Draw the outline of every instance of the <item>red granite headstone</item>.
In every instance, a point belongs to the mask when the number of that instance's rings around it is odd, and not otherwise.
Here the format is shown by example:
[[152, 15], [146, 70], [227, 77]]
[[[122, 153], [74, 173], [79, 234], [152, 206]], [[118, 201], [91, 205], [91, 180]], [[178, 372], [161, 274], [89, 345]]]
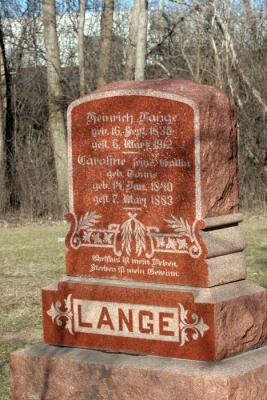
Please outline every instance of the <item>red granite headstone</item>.
[[[226, 167], [233, 187], [221, 201], [225, 213], [236, 209], [236, 158], [225, 166], [217, 165], [236, 152], [234, 146], [224, 144], [219, 155], [207, 143], [207, 111], [203, 109], [203, 101], [206, 105], [210, 100], [207, 88], [201, 94], [198, 84], [183, 94], [183, 87], [192, 84], [180, 79], [175, 81], [177, 87], [169, 88], [171, 81], [147, 81], [145, 89], [133, 83], [119, 83], [73, 102], [68, 111], [70, 206], [69, 221], [73, 222], [66, 243], [69, 250], [67, 256], [67, 273], [73, 275], [142, 281], [173, 283], [206, 286], [208, 281], [206, 257], [207, 251], [198, 231], [205, 226], [202, 219], [214, 212], [207, 191], [210, 182], [203, 185], [208, 168], [210, 172], [209, 180], [218, 179], [212, 183], [218, 187], [212, 197], [219, 197], [227, 184], [219, 182], [222, 169]], [[227, 115], [225, 136], [235, 136], [233, 111], [226, 97], [219, 89], [212, 88], [218, 98], [214, 105], [214, 115], [221, 113]], [[221, 141], [221, 121], [217, 120], [210, 140], [214, 145]], [[223, 104], [225, 110], [218, 111]]]
[[[215, 314], [217, 295], [176, 284], [207, 287], [233, 280], [240, 275], [244, 263], [242, 255], [244, 244], [235, 223], [241, 217], [233, 213], [237, 208], [235, 113], [225, 94], [217, 88], [200, 85], [182, 79], [178, 80], [114, 83], [73, 102], [68, 109], [68, 128], [70, 212], [67, 217], [72, 225], [65, 242], [68, 248], [66, 259], [68, 277], [43, 291], [44, 338], [48, 343], [205, 360], [214, 360], [238, 351], [230, 346], [232, 353], [221, 354], [219, 334], [215, 339], [218, 324]], [[225, 228], [217, 230], [218, 224]], [[229, 269], [229, 262], [235, 265]], [[233, 273], [236, 265], [237, 274]]]
[[[66, 260], [68, 276], [44, 289], [42, 293], [44, 340], [50, 344], [197, 360], [216, 361], [259, 346], [267, 340], [266, 312], [267, 306], [267, 291], [245, 280], [244, 241], [236, 224], [243, 218], [238, 212], [236, 127], [235, 109], [221, 90], [182, 79], [136, 82], [119, 82], [108, 85], [90, 95], [77, 100], [70, 105], [68, 112], [70, 211], [67, 218], [72, 224], [66, 239], [68, 250]], [[30, 392], [45, 399], [51, 393], [58, 398], [65, 389], [64, 383], [47, 372], [47, 365], [62, 369], [72, 385], [67, 398], [95, 398], [108, 385], [107, 398], [125, 398], [125, 391], [120, 389], [129, 385], [129, 376], [135, 375], [136, 398], [144, 398], [145, 389], [140, 384], [140, 370], [156, 378], [154, 398], [166, 397], [164, 382], [160, 377], [167, 368], [156, 367], [158, 376], [153, 375], [151, 368], [144, 367], [139, 357], [132, 357], [133, 366], [123, 376], [120, 357], [110, 354], [109, 362], [97, 353], [89, 363], [81, 349], [70, 367], [65, 368], [66, 356], [58, 357], [51, 346], [41, 358], [30, 352], [12, 356], [12, 387], [14, 398], [28, 398]], [[174, 398], [180, 393], [182, 398], [191, 398], [192, 379], [207, 387], [207, 382], [203, 378], [203, 365], [188, 362], [187, 367], [181, 365], [181, 359], [176, 365], [177, 372], [174, 377]], [[264, 389], [262, 368], [260, 375], [261, 380], [252, 379], [250, 385], [245, 384], [247, 376], [255, 377], [258, 372], [254, 364], [242, 378], [241, 398], [244, 393], [256, 400], [260, 399]], [[229, 382], [236, 378], [236, 370], [231, 372], [226, 364], [221, 364], [219, 374], [227, 378], [223, 380], [223, 398], [230, 396]], [[208, 363], [209, 379], [212, 397], [217, 386], [218, 365]], [[40, 370], [37, 389], [32, 390], [32, 369], [37, 358], [45, 367]], [[94, 374], [96, 364], [113, 383], [106, 385], [101, 374]], [[114, 383], [114, 366], [118, 360], [120, 382]], [[203, 398], [197, 383], [193, 399]], [[16, 381], [19, 375], [26, 376], [27, 386]], [[88, 390], [88, 378], [93, 373], [93, 390]], [[240, 372], [243, 367], [241, 357], [234, 360]], [[21, 366], [25, 369], [25, 356], [30, 367], [21, 373]], [[147, 360], [154, 366], [154, 358], [147, 356]], [[126, 397], [133, 398], [133, 392], [128, 390]], [[256, 356], [259, 361], [263, 351]], [[45, 389], [40, 390], [39, 381]]]

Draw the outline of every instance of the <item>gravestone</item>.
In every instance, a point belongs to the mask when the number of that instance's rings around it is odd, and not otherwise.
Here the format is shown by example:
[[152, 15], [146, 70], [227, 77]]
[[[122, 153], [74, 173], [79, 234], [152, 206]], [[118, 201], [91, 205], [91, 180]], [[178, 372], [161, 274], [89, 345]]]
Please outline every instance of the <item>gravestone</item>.
[[[176, 398], [176, 390], [183, 390], [183, 399], [198, 399], [202, 397], [201, 391], [190, 398], [185, 385], [192, 385], [192, 374], [179, 359], [197, 360], [191, 366], [202, 385], [208, 385], [197, 361], [209, 362], [223, 359], [259, 346], [266, 341], [266, 290], [245, 280], [246, 274], [244, 250], [245, 244], [237, 225], [243, 218], [238, 211], [236, 116], [235, 108], [223, 91], [211, 86], [205, 86], [183, 79], [136, 82], [118, 82], [107, 85], [91, 94], [73, 102], [68, 109], [69, 203], [70, 213], [66, 216], [71, 225], [66, 241], [66, 276], [56, 283], [43, 290], [43, 322], [45, 342], [49, 344], [176, 358], [174, 392], [170, 394], [163, 383], [163, 374], [155, 358], [146, 367], [149, 374], [158, 380], [160, 386], [152, 398]], [[95, 385], [104, 398], [144, 398], [147, 394], [141, 378], [133, 382], [140, 390], [126, 397], [121, 390], [134, 372], [142, 370], [138, 362], [132, 364], [121, 355], [118, 365], [123, 365], [125, 375], [121, 378], [120, 389], [114, 384], [117, 356], [111, 353], [106, 358], [84, 349], [78, 356], [74, 349], [67, 356], [74, 372], [66, 379], [70, 386], [78, 376], [86, 374], [100, 364], [106, 372], [99, 375], [112, 388], [103, 392], [102, 382]], [[212, 400], [212, 385], [222, 385], [222, 399], [229, 397], [230, 389], [225, 389], [225, 384], [230, 378], [239, 382], [242, 399], [250, 399], [246, 380], [255, 375], [255, 364], [250, 364], [249, 356], [244, 355], [242, 362], [248, 363], [247, 371], [242, 374], [235, 363], [235, 371], [221, 363], [219, 384], [215, 375], [211, 377], [210, 396]], [[59, 353], [54, 359], [49, 346], [20, 355], [13, 354], [13, 371], [19, 371], [19, 361], [25, 356], [29, 361], [37, 358], [44, 372], [47, 357], [60, 368], [69, 369], [65, 364], [65, 353]], [[80, 383], [80, 388], [70, 389], [65, 398], [96, 398], [96, 392], [86, 387], [86, 383]], [[260, 361], [258, 372], [257, 393], [264, 393], [264, 378], [267, 362]], [[63, 388], [49, 388], [50, 396], [57, 397]], [[257, 360], [266, 353], [259, 352], [255, 356]], [[18, 391], [13, 382], [13, 394]], [[28, 375], [33, 373], [29, 365]]]
[[[67, 217], [72, 223], [72, 228], [67, 238], [67, 274], [100, 278], [181, 284], [200, 286], [210, 286], [221, 283], [222, 277], [214, 277], [214, 260], [207, 261], [207, 249], [200, 235], [200, 229], [205, 227], [204, 218], [214, 215], [232, 213], [238, 208], [236, 130], [235, 111], [223, 92], [217, 90], [214, 101], [214, 90], [185, 82], [169, 81], [167, 86], [159, 80], [143, 85], [122, 83], [72, 103], [68, 111], [70, 206], [71, 214]], [[214, 242], [208, 250], [218, 256], [244, 250], [244, 243], [238, 231], [232, 230], [235, 249], [214, 249]], [[236, 257], [232, 280], [239, 278], [238, 273], [244, 276], [244, 257], [240, 252]]]

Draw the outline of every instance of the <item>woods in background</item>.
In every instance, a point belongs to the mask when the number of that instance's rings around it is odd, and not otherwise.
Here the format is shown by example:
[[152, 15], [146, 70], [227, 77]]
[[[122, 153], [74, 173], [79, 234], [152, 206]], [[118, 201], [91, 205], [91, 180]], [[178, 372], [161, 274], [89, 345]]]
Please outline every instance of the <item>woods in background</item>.
[[267, 178], [266, 91], [267, 55], [267, 9], [266, 0], [193, 0], [189, 1], [165, 0], [158, 1], [136, 0], [131, 1], [107, 0], [48, 0], [8, 1], [0, 1], [1, 9], [0, 22], [0, 214], [17, 211], [26, 216], [35, 217], [50, 215], [60, 217], [66, 212], [67, 199], [66, 109], [71, 101], [113, 80], [130, 79], [142, 80], [148, 79], [185, 77], [204, 84], [216, 85], [223, 89], [236, 104], [238, 110], [240, 199], [244, 208], [266, 210], [267, 192], [266, 184]]

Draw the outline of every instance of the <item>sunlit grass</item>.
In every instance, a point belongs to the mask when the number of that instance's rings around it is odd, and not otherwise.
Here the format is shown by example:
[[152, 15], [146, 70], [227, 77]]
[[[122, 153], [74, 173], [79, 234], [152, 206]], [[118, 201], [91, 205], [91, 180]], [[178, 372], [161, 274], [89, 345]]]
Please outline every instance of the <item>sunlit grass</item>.
[[9, 353], [28, 344], [39, 343], [43, 341], [41, 306], [41, 289], [63, 275], [65, 270], [65, 256], [66, 250], [64, 242], [57, 239], [64, 237], [68, 229], [67, 224], [54, 224], [52, 225], [37, 225], [12, 228], [0, 228], [0, 285], [1, 289], [0, 308], [0, 400], [11, 399], [9, 388]]
[[240, 228], [245, 238], [247, 245], [245, 251], [247, 263], [247, 269], [248, 279], [257, 283], [267, 288], [267, 218], [256, 218], [252, 219], [248, 219], [240, 224]]

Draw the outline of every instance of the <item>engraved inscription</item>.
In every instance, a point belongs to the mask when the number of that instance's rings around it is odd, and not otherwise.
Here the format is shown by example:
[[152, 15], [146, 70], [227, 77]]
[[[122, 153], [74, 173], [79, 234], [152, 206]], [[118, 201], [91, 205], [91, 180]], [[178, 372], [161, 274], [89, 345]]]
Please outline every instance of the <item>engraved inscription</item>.
[[[174, 152], [176, 144], [172, 138], [174, 131], [174, 126], [181, 117], [178, 113], [163, 114], [160, 110], [156, 113], [141, 111], [135, 115], [129, 112], [106, 113], [90, 111], [86, 113], [84, 122], [88, 136], [86, 139], [91, 150], [90, 154], [77, 154], [77, 164], [89, 169], [93, 167], [104, 167], [106, 172], [86, 186], [88, 191], [101, 192], [101, 194], [95, 193], [92, 200], [95, 206], [107, 204], [121, 206], [125, 208], [137, 206], [146, 209], [152, 206], [165, 207], [174, 205], [173, 189], [176, 183], [171, 179], [175, 178], [174, 171], [167, 171], [168, 181], [155, 181], [160, 178], [158, 168], [169, 170], [179, 168], [181, 174], [191, 167], [192, 160], [185, 158], [170, 158], [166, 151]], [[106, 151], [106, 156], [98, 155], [99, 150]], [[137, 157], [140, 153], [146, 155], [146, 158]], [[182, 134], [176, 127], [175, 135]], [[100, 127], [95, 127], [100, 123], [104, 125]], [[149, 156], [154, 152], [155, 158]]]
[[[190, 269], [194, 270], [202, 268], [205, 255], [199, 234], [202, 224], [199, 218], [200, 213], [199, 182], [199, 149], [198, 126], [196, 117], [198, 111], [192, 103], [177, 99], [173, 100], [169, 94], [149, 97], [148, 92], [135, 91], [133, 94], [121, 92], [118, 96], [107, 93], [89, 96], [87, 101], [83, 99], [77, 101], [77, 105], [71, 108], [68, 115], [69, 126], [70, 182], [70, 212], [68, 220], [73, 224], [66, 244], [70, 251], [67, 261], [71, 267], [71, 274], [131, 279], [153, 281], [181, 282], [191, 276]], [[101, 254], [120, 258], [119, 264], [112, 261], [98, 262], [93, 260], [96, 250]], [[81, 221], [92, 218], [92, 222], [81, 229]], [[146, 264], [141, 261], [159, 259], [160, 263]], [[137, 264], [135, 260], [140, 260], [142, 264]], [[82, 254], [81, 260], [77, 254]]]
[[[76, 333], [93, 334], [152, 340], [175, 342], [183, 346], [192, 339], [196, 340], [204, 336], [205, 332], [209, 330], [209, 326], [204, 322], [203, 318], [193, 312], [191, 317], [193, 323], [188, 322], [188, 312], [181, 303], [177, 303], [177, 307], [169, 307], [140, 304], [132, 304], [111, 302], [79, 299], [71, 299], [72, 295], [69, 295], [65, 302], [68, 311], [64, 312], [59, 310], [60, 302], [56, 302], [56, 306], [52, 303], [50, 308], [46, 313], [52, 318], [52, 322], [67, 329], [71, 335], [75, 335]], [[65, 325], [58, 319], [63, 316], [67, 316], [67, 321]], [[73, 312], [69, 310], [72, 308]]]

